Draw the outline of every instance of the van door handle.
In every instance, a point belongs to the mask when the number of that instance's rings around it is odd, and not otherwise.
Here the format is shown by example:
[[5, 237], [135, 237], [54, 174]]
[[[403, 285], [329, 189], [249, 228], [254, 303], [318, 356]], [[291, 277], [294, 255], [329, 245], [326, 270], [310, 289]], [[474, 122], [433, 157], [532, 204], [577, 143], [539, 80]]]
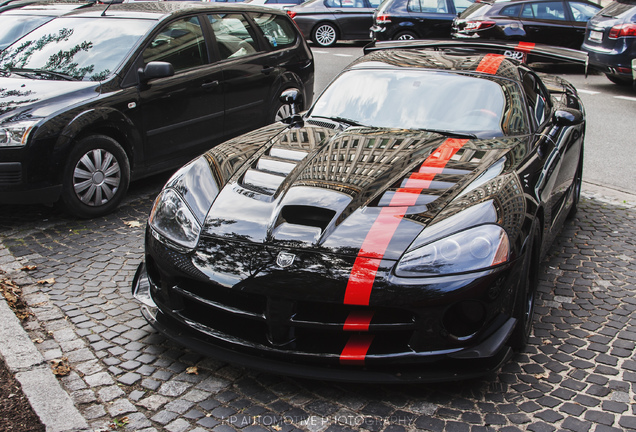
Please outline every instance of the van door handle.
[[201, 87], [204, 88], [208, 89], [216, 87], [219, 85], [219, 81], [217, 80], [213, 80], [215, 81], [208, 82], [204, 82]]
[[266, 75], [267, 75], [274, 71], [275, 69], [275, 67], [265, 67], [262, 69], [262, 73]]

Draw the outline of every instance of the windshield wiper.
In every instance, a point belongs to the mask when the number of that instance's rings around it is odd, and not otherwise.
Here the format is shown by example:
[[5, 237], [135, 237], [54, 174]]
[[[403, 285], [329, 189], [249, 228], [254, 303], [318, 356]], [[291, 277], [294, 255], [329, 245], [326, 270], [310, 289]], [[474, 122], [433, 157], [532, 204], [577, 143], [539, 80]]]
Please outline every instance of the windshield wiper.
[[440, 134], [445, 136], [461, 138], [477, 138], [477, 135], [472, 133], [466, 132], [459, 132], [447, 130], [429, 129], [418, 129], [416, 130], [435, 133]]
[[8, 71], [24, 77], [29, 77], [29, 74], [33, 74], [37, 76], [47, 75], [52, 77], [61, 78], [65, 80], [72, 81], [76, 79], [69, 75], [63, 73], [42, 69], [15, 68], [7, 68]]
[[342, 117], [338, 117], [336, 116], [332, 117], [322, 116], [312, 116], [310, 117], [317, 118], [323, 118], [335, 121], [342, 123], [346, 123], [352, 126], [359, 126], [364, 127], [367, 125], [364, 125], [354, 120]]

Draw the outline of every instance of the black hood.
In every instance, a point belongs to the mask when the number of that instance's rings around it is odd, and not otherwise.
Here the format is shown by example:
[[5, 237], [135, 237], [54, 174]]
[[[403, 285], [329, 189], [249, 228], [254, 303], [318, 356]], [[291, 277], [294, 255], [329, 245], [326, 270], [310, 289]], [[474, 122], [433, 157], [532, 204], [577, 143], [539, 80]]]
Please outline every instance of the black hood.
[[[367, 128], [351, 128], [343, 130], [306, 124], [303, 128], [287, 128], [270, 140], [241, 165], [222, 187], [207, 216], [202, 235], [256, 243], [279, 244], [286, 247], [320, 249], [329, 252], [350, 255], [357, 254], [367, 234], [381, 212], [402, 211], [408, 223], [400, 223], [385, 254], [386, 259], [397, 259], [431, 220], [488, 168], [505, 156], [507, 169], [520, 162], [527, 152], [527, 138], [473, 139], [458, 140], [461, 148], [450, 158], [442, 169], [433, 172], [432, 181], [405, 194], [405, 181], [422, 167], [422, 163], [451, 139], [436, 133], [403, 130]], [[213, 171], [227, 164], [233, 146], [217, 146], [206, 155]], [[408, 204], [401, 205], [399, 194], [408, 198]]]

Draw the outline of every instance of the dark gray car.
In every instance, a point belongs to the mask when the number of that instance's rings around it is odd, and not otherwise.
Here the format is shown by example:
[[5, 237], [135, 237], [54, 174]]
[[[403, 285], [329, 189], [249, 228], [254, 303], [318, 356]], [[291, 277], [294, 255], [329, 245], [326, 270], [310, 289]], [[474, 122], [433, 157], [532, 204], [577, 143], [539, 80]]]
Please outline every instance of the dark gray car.
[[373, 15], [375, 8], [380, 5], [381, 0], [310, 0], [288, 10], [288, 14], [292, 17], [305, 37], [312, 40], [315, 44], [324, 47], [332, 46], [339, 40], [356, 40], [369, 39], [369, 29], [373, 23]]

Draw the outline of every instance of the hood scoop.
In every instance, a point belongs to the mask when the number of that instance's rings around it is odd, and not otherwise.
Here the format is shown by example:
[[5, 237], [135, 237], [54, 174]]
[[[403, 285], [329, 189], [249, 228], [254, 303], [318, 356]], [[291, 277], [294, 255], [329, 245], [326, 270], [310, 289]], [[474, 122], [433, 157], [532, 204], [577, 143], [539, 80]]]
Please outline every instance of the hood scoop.
[[301, 150], [294, 150], [278, 147], [272, 147], [255, 162], [244, 174], [241, 181], [241, 185], [247, 189], [267, 195], [273, 196], [290, 173], [309, 153]]

